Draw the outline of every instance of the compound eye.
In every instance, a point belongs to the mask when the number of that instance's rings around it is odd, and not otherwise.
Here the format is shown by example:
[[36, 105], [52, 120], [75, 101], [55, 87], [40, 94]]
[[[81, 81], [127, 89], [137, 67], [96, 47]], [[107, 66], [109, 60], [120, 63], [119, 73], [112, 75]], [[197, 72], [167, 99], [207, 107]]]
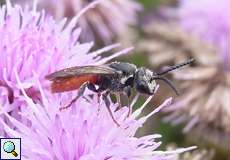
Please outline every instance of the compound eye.
[[146, 94], [148, 93], [148, 88], [147, 84], [146, 84], [142, 81], [140, 81], [136, 83], [136, 88], [138, 92]]
[[136, 87], [137, 91], [143, 94], [153, 95], [152, 94], [154, 93], [155, 87], [155, 83], [152, 84], [144, 82], [145, 81], [140, 81], [136, 83]]

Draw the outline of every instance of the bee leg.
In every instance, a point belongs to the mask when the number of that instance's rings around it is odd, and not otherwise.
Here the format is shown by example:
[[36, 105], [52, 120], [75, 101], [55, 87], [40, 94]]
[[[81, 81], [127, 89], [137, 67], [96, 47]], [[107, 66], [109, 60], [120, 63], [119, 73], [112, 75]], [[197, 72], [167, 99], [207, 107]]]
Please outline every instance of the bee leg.
[[130, 106], [130, 102], [131, 90], [131, 86], [128, 86], [124, 88], [124, 92], [127, 97], [127, 101], [128, 113], [127, 117], [129, 117], [132, 113], [132, 107]]
[[118, 106], [115, 111], [119, 110], [122, 106], [121, 105], [121, 100], [120, 93], [115, 93], [116, 98], [118, 105]]
[[93, 83], [89, 83], [87, 86], [88, 89], [94, 92], [96, 92], [98, 97], [97, 96], [98, 105], [99, 103], [98, 107], [98, 111], [97, 111], [99, 115], [100, 109], [100, 103], [101, 105], [100, 100], [101, 94], [101, 90], [100, 86], [97, 90], [94, 84]]
[[119, 127], [120, 125], [116, 120], [114, 117], [110, 107], [110, 102], [108, 98], [108, 96], [109, 92], [104, 93], [106, 94], [102, 94], [102, 97], [105, 102], [106, 108], [107, 108], [110, 115], [114, 123]]
[[76, 97], [72, 100], [71, 101], [69, 104], [63, 107], [59, 108], [60, 112], [61, 111], [70, 107], [73, 103], [77, 101], [78, 99], [79, 98], [83, 95], [86, 88], [88, 84], [88, 82], [85, 82], [79, 89]]
[[98, 95], [97, 99], [98, 98], [97, 100], [99, 104], [100, 102], [101, 93], [100, 92], [96, 95]]
[[100, 96], [99, 98], [100, 94], [100, 93], [98, 89], [96, 89], [95, 85], [92, 83], [88, 83], [87, 88], [92, 91], [98, 93], [98, 104], [100, 100]]
[[100, 111], [101, 101], [100, 100], [101, 94], [102, 93], [98, 92], [97, 97], [98, 105], [99, 103], [97, 110], [97, 115], [99, 115]]

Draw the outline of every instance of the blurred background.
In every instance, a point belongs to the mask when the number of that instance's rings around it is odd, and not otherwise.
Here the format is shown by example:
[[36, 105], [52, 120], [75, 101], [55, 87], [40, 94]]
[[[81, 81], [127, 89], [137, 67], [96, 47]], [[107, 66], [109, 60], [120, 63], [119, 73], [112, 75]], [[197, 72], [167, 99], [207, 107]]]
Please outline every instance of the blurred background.
[[[160, 105], [167, 97], [174, 97], [173, 103], [170, 107], [166, 108], [159, 114], [153, 116], [139, 132], [137, 136], [144, 135], [151, 133], [158, 133], [162, 135], [162, 143], [161, 148], [169, 150], [175, 148], [193, 145], [197, 145], [198, 149], [193, 152], [184, 154], [177, 159], [208, 160], [230, 160], [230, 49], [229, 45], [230, 41], [230, 13], [229, 8], [230, 4], [230, 0], [202, 0], [198, 1], [190, 0], [141, 0], [137, 1], [131, 0], [106, 0], [101, 4], [85, 13], [81, 19], [79, 25], [83, 28], [81, 41], [95, 41], [95, 48], [100, 48], [103, 46], [118, 42], [122, 44], [122, 47], [135, 46], [133, 53], [120, 57], [117, 61], [124, 61], [136, 64], [138, 66], [143, 66], [148, 67], [155, 71], [159, 71], [166, 66], [174, 65], [192, 58], [196, 60], [191, 66], [187, 66], [181, 69], [175, 71], [165, 76], [172, 81], [181, 94], [177, 97], [172, 89], [168, 87], [165, 83], [159, 82], [160, 88], [145, 113], [146, 114], [150, 112], [156, 107]], [[83, 8], [94, 0], [58, 0], [56, 1], [38, 0], [39, 9], [45, 9], [49, 14], [53, 14], [58, 19], [65, 17], [71, 18], [75, 15]], [[33, 0], [12, 0], [13, 3], [19, 3], [26, 6], [32, 6]], [[147, 96], [141, 96], [135, 107], [140, 106], [145, 100]], [[5, 3], [5, 0], [0, 0], [1, 5]], [[121, 103], [126, 104], [126, 100], [124, 98]]]

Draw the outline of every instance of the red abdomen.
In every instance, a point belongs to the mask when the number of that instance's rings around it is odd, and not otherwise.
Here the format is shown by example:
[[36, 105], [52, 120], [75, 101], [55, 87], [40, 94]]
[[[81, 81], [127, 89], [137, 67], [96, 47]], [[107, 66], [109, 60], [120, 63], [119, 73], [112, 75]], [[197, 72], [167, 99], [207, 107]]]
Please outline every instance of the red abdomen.
[[71, 91], [79, 88], [83, 83], [88, 82], [95, 84], [98, 81], [99, 77], [98, 75], [84, 75], [80, 76], [77, 76], [69, 78], [63, 79], [64, 80], [53, 81], [51, 85], [51, 91], [54, 93], [69, 91]]

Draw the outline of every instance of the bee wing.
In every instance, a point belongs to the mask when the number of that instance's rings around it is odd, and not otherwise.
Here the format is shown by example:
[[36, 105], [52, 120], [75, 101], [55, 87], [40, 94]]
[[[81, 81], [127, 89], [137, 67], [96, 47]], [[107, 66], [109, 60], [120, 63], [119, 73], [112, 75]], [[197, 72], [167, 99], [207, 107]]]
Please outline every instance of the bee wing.
[[110, 66], [104, 65], [100, 65], [102, 66], [91, 66], [73, 67], [64, 69], [50, 74], [45, 76], [45, 78], [51, 81], [55, 81], [62, 80], [68, 78], [80, 76], [87, 75], [114, 75], [114, 74], [116, 75], [120, 73], [114, 69], [109, 67]]

